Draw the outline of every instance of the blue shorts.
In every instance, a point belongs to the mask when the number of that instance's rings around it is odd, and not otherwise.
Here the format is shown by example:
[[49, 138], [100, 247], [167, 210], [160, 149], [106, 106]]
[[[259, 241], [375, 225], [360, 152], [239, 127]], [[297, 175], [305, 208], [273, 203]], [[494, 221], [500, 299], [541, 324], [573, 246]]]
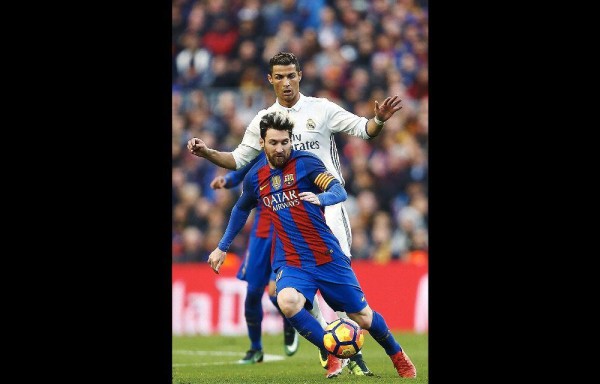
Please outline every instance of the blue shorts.
[[271, 267], [271, 262], [270, 258], [272, 241], [271, 238], [261, 238], [251, 235], [249, 238], [249, 244], [243, 262], [238, 271], [237, 278], [248, 282], [248, 288], [261, 289], [267, 286], [272, 274]]
[[326, 303], [335, 311], [341, 311], [349, 313], [359, 312], [367, 306], [367, 301], [355, 274], [350, 265], [350, 258], [341, 254], [331, 262], [318, 266], [306, 267], [282, 266], [277, 272], [276, 286], [278, 292], [285, 288], [290, 287], [296, 289], [305, 297], [307, 302], [305, 306], [308, 310], [312, 309], [312, 302], [318, 288]]

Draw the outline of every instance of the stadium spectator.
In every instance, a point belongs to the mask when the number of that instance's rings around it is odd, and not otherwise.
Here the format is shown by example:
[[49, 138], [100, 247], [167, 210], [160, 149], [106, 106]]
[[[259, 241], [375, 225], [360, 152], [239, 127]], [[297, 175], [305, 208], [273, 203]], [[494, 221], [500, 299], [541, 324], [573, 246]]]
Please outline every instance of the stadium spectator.
[[238, 32], [237, 27], [234, 26], [228, 18], [232, 17], [225, 14], [218, 14], [213, 20], [212, 24], [208, 30], [204, 35], [202, 41], [204, 46], [215, 56], [220, 55], [228, 56], [233, 52], [238, 39]]
[[282, 0], [273, 2], [265, 7], [264, 17], [265, 19], [265, 31], [267, 36], [272, 36], [276, 34], [280, 27], [280, 23], [289, 23], [294, 26], [299, 32], [303, 31], [308, 20], [309, 16], [308, 11], [300, 8], [295, 0]]
[[182, 87], [192, 90], [203, 85], [202, 79], [208, 71], [212, 57], [209, 51], [200, 46], [200, 39], [195, 32], [188, 30], [181, 37], [181, 43], [185, 48], [178, 53], [175, 59], [176, 70], [180, 80], [179, 83]]

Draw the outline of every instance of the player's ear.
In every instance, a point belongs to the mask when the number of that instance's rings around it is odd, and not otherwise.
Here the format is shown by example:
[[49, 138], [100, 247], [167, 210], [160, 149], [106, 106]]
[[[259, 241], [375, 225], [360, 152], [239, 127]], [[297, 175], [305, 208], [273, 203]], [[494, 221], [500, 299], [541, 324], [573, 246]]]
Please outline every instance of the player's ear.
[[265, 143], [263, 138], [260, 138], [259, 141], [261, 148], [265, 149], [264, 148], [264, 143]]
[[299, 71], [298, 74], [298, 81], [301, 81], [302, 77], [302, 71]]
[[267, 78], [270, 84], [273, 84], [273, 80], [271, 75], [269, 74], [267, 74]]

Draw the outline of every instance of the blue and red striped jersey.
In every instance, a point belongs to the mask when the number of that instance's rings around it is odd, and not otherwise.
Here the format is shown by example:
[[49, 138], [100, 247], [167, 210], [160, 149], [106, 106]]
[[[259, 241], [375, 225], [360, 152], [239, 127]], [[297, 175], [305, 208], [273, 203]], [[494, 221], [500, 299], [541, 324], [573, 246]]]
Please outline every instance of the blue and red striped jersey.
[[275, 238], [274, 250], [271, 256], [273, 271], [283, 265], [303, 266], [323, 264], [332, 261], [333, 257], [340, 256], [346, 257], [341, 249], [338, 241], [325, 221], [324, 207], [300, 200], [298, 193], [307, 191], [319, 194], [339, 182], [325, 167], [322, 161], [315, 155], [306, 151], [292, 150], [289, 160], [283, 168], [271, 169], [264, 154], [259, 155], [260, 159], [247, 174], [244, 180], [242, 195], [236, 205], [243, 210], [249, 210], [257, 204], [262, 204], [263, 212], [274, 224]]

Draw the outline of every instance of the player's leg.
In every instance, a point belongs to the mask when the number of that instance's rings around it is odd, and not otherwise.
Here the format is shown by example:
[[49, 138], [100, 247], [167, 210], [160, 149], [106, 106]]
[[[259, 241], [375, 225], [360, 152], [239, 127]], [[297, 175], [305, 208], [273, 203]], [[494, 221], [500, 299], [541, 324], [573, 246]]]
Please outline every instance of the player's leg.
[[349, 318], [355, 321], [373, 337], [384, 349], [392, 361], [400, 377], [416, 377], [416, 369], [390, 331], [383, 317], [369, 307], [365, 296], [353, 271], [350, 267], [349, 259], [338, 258], [332, 262], [319, 266], [319, 289], [323, 297], [333, 310], [346, 312]]
[[309, 312], [321, 325], [324, 329], [327, 325], [327, 322], [324, 317], [320, 309], [319, 303], [317, 294], [315, 295], [312, 303], [313, 305]]
[[[317, 295], [315, 295], [313, 301], [313, 306], [311, 310], [310, 308], [310, 313], [321, 325], [324, 329], [327, 325], [327, 322], [323, 316], [322, 312], [321, 312]], [[328, 358], [329, 354], [325, 348], [319, 348], [318, 351], [319, 358], [321, 365], [324, 369], [328, 369]]]
[[283, 323], [284, 343], [284, 351], [286, 355], [291, 356], [297, 352], [299, 344], [299, 340], [298, 333], [287, 319], [279, 307], [277, 300], [275, 279], [275, 275], [272, 274], [268, 287], [268, 292], [270, 300], [277, 309], [282, 316]]
[[368, 306], [357, 312], [348, 313], [348, 316], [359, 324], [363, 329], [368, 330], [371, 336], [383, 347], [393, 363], [399, 375], [405, 378], [412, 378], [416, 377], [416, 368], [394, 337], [390, 331], [383, 317], [378, 313], [374, 311]]
[[[317, 287], [312, 280], [309, 272], [299, 268], [286, 266], [281, 268], [277, 274], [277, 299], [279, 306], [286, 317], [298, 332], [302, 336], [320, 349], [324, 349], [323, 339], [324, 331], [322, 326], [310, 313], [305, 307], [306, 302], [309, 301], [307, 307], [312, 307], [315, 303], [311, 301], [315, 296]], [[341, 373], [343, 368], [342, 361], [333, 355], [328, 354], [328, 371], [326, 375], [329, 378], [337, 376]]]
[[248, 364], [259, 363], [263, 361], [262, 330], [263, 309], [262, 304], [262, 299], [270, 274], [270, 252], [271, 244], [270, 239], [257, 237], [251, 233], [246, 254], [243, 262], [238, 272], [237, 277], [241, 280], [248, 282], [244, 308], [245, 319], [247, 324], [248, 336], [250, 340], [250, 348], [246, 353], [245, 357], [237, 362], [241, 364]]
[[264, 286], [254, 286], [248, 285], [246, 297], [244, 305], [245, 313], [245, 318], [247, 326], [248, 334], [251, 343], [250, 348], [247, 352], [245, 357], [237, 362], [241, 364], [251, 364], [263, 361], [262, 332], [262, 322], [263, 316], [262, 297], [264, 293]]
[[[352, 235], [349, 218], [343, 202], [335, 205], [325, 207], [325, 217], [328, 225], [338, 240], [343, 251], [346, 256], [351, 257], [350, 249], [352, 241]], [[363, 359], [362, 351], [350, 358], [348, 365], [348, 368], [351, 374], [372, 376], [373, 374], [369, 369]], [[346, 313], [342, 311], [337, 311], [336, 313], [340, 318], [347, 317]], [[321, 365], [323, 366], [322, 351], [319, 352]]]

